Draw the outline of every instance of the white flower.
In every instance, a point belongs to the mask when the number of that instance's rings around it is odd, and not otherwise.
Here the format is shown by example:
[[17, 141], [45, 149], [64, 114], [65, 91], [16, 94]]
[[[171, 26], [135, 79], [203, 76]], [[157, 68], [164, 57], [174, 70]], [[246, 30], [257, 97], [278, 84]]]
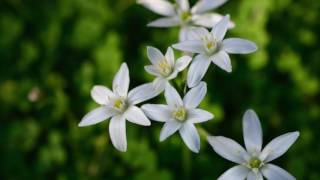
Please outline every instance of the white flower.
[[206, 83], [202, 82], [197, 86], [191, 89], [182, 100], [180, 96], [176, 90], [168, 83], [165, 90], [165, 95], [166, 101], [168, 105], [164, 105], [148, 104], [142, 106], [142, 109], [149, 118], [153, 120], [165, 123], [161, 131], [160, 137], [160, 141], [163, 141], [174, 133], [179, 130], [179, 132], [184, 142], [188, 147], [191, 151], [198, 153], [200, 149], [200, 139], [194, 123], [199, 123], [207, 121], [213, 118], [212, 114], [197, 107], [205, 96], [207, 90]]
[[133, 89], [128, 93], [129, 83], [129, 72], [126, 63], [123, 63], [115, 76], [113, 80], [113, 84], [112, 91], [106, 87], [102, 86], [94, 86], [91, 91], [91, 95], [94, 101], [102, 106], [95, 109], [85, 115], [79, 124], [79, 126], [87, 126], [91, 125], [96, 124], [105, 120], [111, 118], [109, 126], [109, 132], [111, 140], [114, 146], [120, 151], [125, 152], [127, 148], [126, 131], [126, 126], [125, 124], [127, 120], [133, 123], [145, 126], [149, 126], [150, 122], [141, 109], [134, 105], [156, 96], [154, 91], [152, 83], [141, 85]]
[[228, 72], [232, 72], [232, 68], [230, 58], [228, 54], [246, 54], [251, 53], [257, 50], [257, 46], [253, 42], [246, 40], [238, 38], [232, 38], [224, 39], [226, 33], [229, 20], [229, 16], [227, 15], [220, 21], [214, 26], [211, 32], [204, 28], [196, 28], [189, 32], [189, 40], [181, 42], [172, 46], [175, 48], [184, 51], [198, 54], [194, 59], [189, 69], [187, 82], [189, 87], [193, 87], [197, 85], [202, 79], [207, 71], [210, 64], [212, 62], [222, 69]]
[[[191, 9], [188, 0], [176, 0], [176, 3], [174, 4], [166, 0], [138, 0], [137, 2], [142, 5], [154, 12], [161, 15], [165, 16], [164, 18], [160, 18], [148, 24], [148, 26], [155, 27], [170, 27], [179, 26], [181, 27], [180, 34], [180, 41], [187, 40], [187, 33], [190, 27], [199, 26], [207, 27], [211, 27], [223, 18], [223, 16], [219, 14], [215, 13], [209, 13], [207, 12], [218, 7], [224, 4], [228, 0], [199, 0]], [[229, 26], [230, 28], [234, 27], [234, 23], [230, 23]]]
[[253, 110], [249, 110], [244, 114], [243, 121], [243, 127], [244, 139], [246, 150], [243, 148], [236, 142], [231, 139], [225, 137], [219, 136], [214, 136], [208, 137], [208, 141], [212, 146], [215, 152], [226, 159], [239, 164], [239, 165], [232, 168], [228, 170], [217, 179], [220, 180], [234, 180], [232, 179], [243, 180], [245, 179], [250, 180], [263, 180], [263, 176], [269, 180], [295, 180], [295, 178], [287, 172], [281, 168], [269, 162], [283, 155], [296, 140], [299, 136], [299, 132], [293, 132], [287, 133], [278, 137], [274, 139], [262, 150], [262, 131], [259, 119]]
[[160, 93], [164, 90], [166, 85], [169, 81], [170, 80], [176, 78], [179, 72], [180, 72], [186, 68], [189, 64], [192, 59], [190, 56], [184, 56], [180, 58], [175, 61], [174, 57], [174, 53], [171, 47], [168, 48], [166, 54], [164, 55], [157, 49], [153, 47], [148, 47], [147, 50], [148, 57], [152, 64], [153, 65], [149, 65], [145, 66], [145, 69], [148, 73], [157, 77], [154, 81], [154, 86], [158, 93]]

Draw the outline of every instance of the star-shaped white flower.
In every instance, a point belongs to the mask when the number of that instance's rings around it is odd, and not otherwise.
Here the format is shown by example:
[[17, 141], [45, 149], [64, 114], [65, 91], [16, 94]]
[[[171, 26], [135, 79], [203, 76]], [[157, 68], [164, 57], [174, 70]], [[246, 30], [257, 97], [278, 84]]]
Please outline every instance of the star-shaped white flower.
[[79, 126], [87, 126], [91, 125], [96, 124], [105, 120], [111, 118], [109, 126], [109, 132], [111, 140], [115, 148], [121, 151], [125, 152], [127, 148], [126, 131], [126, 120], [130, 121], [130, 122], [144, 126], [149, 126], [150, 122], [141, 109], [135, 105], [153, 97], [156, 95], [152, 83], [141, 85], [133, 89], [128, 93], [129, 83], [129, 71], [126, 63], [123, 63], [115, 76], [113, 80], [113, 84], [112, 91], [106, 87], [102, 86], [94, 86], [91, 91], [91, 95], [94, 101], [102, 106], [95, 109], [85, 115], [79, 124]]
[[214, 26], [211, 32], [204, 28], [197, 28], [190, 31], [188, 35], [190, 40], [184, 41], [173, 45], [174, 48], [184, 51], [197, 54], [190, 66], [188, 73], [188, 77], [187, 81], [189, 87], [193, 87], [197, 85], [202, 79], [207, 71], [210, 64], [212, 62], [222, 69], [228, 72], [232, 72], [232, 68], [230, 58], [228, 54], [246, 54], [251, 53], [257, 50], [257, 46], [253, 42], [246, 40], [238, 38], [232, 38], [224, 39], [227, 29], [229, 20], [229, 16], [227, 15], [220, 21]]
[[164, 55], [157, 49], [153, 47], [148, 47], [147, 50], [148, 57], [152, 64], [153, 65], [149, 65], [145, 66], [145, 69], [148, 73], [157, 77], [153, 82], [154, 82], [154, 86], [158, 93], [160, 93], [164, 90], [167, 83], [178, 75], [178, 73], [185, 69], [189, 64], [192, 59], [190, 56], [184, 56], [180, 58], [175, 61], [174, 57], [174, 53], [171, 47], [168, 48], [166, 54]]
[[180, 96], [176, 90], [168, 83], [165, 90], [165, 95], [166, 101], [168, 105], [152, 104], [147, 104], [142, 106], [142, 109], [149, 118], [153, 120], [165, 123], [161, 131], [160, 137], [160, 141], [163, 141], [174, 133], [179, 130], [179, 132], [184, 142], [188, 147], [192, 151], [198, 153], [200, 149], [200, 139], [196, 128], [194, 125], [195, 123], [199, 123], [207, 121], [213, 118], [212, 114], [204, 110], [197, 108], [198, 106], [205, 96], [207, 90], [206, 83], [202, 82], [197, 86], [193, 88], [187, 93], [182, 100]]
[[274, 139], [262, 150], [262, 131], [261, 127], [260, 122], [256, 114], [253, 110], [249, 110], [244, 114], [243, 121], [243, 127], [244, 139], [246, 150], [243, 148], [236, 142], [231, 139], [225, 137], [219, 136], [214, 136], [208, 137], [208, 141], [211, 145], [216, 153], [225, 158], [231, 161], [240, 164], [228, 170], [217, 179], [220, 180], [234, 180], [232, 179], [243, 180], [245, 179], [250, 180], [263, 180], [263, 176], [269, 180], [295, 180], [295, 178], [283, 169], [269, 162], [283, 155], [296, 140], [299, 136], [299, 132], [293, 132], [287, 133], [278, 137]]
[[[191, 9], [188, 0], [176, 0], [176, 3], [174, 4], [166, 0], [138, 0], [137, 2], [142, 5], [154, 12], [165, 17], [156, 20], [148, 24], [148, 26], [155, 27], [170, 27], [179, 26], [181, 27], [180, 34], [180, 41], [187, 40], [187, 33], [190, 27], [198, 26], [205, 27], [211, 27], [223, 18], [223, 16], [219, 14], [215, 13], [209, 13], [209, 11], [218, 7], [224, 4], [228, 0], [199, 0]], [[234, 27], [234, 25], [231, 21], [229, 25], [230, 28]]]

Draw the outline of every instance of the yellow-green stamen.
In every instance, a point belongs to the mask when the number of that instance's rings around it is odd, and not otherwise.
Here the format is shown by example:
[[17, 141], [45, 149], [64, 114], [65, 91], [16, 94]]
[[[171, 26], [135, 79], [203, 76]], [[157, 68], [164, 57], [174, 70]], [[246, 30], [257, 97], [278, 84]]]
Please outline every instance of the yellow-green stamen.
[[260, 168], [261, 164], [262, 163], [260, 159], [256, 157], [254, 157], [250, 159], [249, 164], [250, 168], [255, 169], [256, 168]]
[[181, 108], [176, 108], [178, 109], [174, 110], [172, 114], [174, 118], [180, 121], [184, 121], [186, 118], [186, 114], [187, 116], [186, 111], [183, 107], [179, 107]]

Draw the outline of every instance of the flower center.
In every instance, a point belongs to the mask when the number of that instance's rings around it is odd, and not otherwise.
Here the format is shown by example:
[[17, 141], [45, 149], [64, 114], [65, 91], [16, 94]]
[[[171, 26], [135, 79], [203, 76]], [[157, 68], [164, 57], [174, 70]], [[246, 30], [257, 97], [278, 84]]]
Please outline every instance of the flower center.
[[158, 68], [161, 75], [166, 76], [170, 75], [172, 71], [172, 69], [170, 65], [169, 64], [166, 59], [163, 60], [158, 63]]
[[218, 49], [218, 44], [216, 40], [211, 36], [206, 36], [202, 38], [203, 43], [206, 51], [208, 55], [211, 55], [215, 53]]
[[176, 108], [172, 113], [174, 119], [175, 117], [175, 119], [180, 121], [184, 121], [186, 118], [187, 113], [184, 107], [178, 107], [180, 108]]
[[192, 14], [188, 11], [184, 11], [180, 13], [180, 17], [182, 22], [189, 22], [191, 20], [192, 16]]
[[250, 159], [249, 164], [250, 168], [254, 169], [261, 168], [259, 167], [263, 164], [262, 163], [260, 159], [256, 157], [254, 157]]
[[121, 111], [126, 110], [124, 109], [128, 106], [127, 105], [124, 99], [120, 97], [120, 98], [114, 100], [113, 104], [113, 108], [114, 108], [119, 111]]

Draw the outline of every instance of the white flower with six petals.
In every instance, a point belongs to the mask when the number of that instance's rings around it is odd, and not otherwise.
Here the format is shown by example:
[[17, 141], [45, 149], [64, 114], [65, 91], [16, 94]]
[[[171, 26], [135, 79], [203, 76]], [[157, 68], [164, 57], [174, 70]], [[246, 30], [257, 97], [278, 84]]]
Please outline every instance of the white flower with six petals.
[[[138, 0], [137, 2], [142, 5], [154, 12], [161, 15], [166, 16], [156, 20], [148, 24], [148, 26], [155, 27], [171, 27], [180, 26], [181, 28], [179, 36], [181, 41], [187, 40], [187, 33], [190, 27], [200, 26], [202, 27], [206, 27], [210, 28], [222, 19], [223, 17], [222, 15], [215, 13], [208, 13], [209, 11], [218, 7], [224, 4], [228, 0], [199, 0], [191, 9], [190, 7], [189, 0], [176, 0], [176, 3], [174, 4], [166, 0]], [[230, 22], [228, 27], [230, 28], [234, 27], [234, 23]]]
[[130, 81], [129, 76], [129, 71], [126, 63], [123, 63], [115, 76], [113, 80], [113, 91], [106, 87], [102, 86], [94, 86], [91, 91], [91, 95], [94, 101], [102, 106], [95, 109], [90, 112], [84, 116], [79, 124], [80, 127], [87, 126], [99, 123], [107, 119], [111, 118], [109, 126], [109, 132], [111, 140], [115, 148], [119, 150], [124, 152], [127, 150], [126, 127], [126, 120], [130, 121], [130, 122], [144, 126], [148, 126], [151, 124], [149, 119], [145, 115], [142, 110], [135, 105], [146, 100], [150, 99], [156, 95], [152, 83], [144, 84], [137, 87], [133, 89], [128, 93], [129, 85]]
[[188, 73], [188, 77], [187, 82], [189, 87], [193, 87], [197, 85], [202, 79], [207, 71], [210, 64], [212, 62], [222, 69], [228, 72], [232, 72], [232, 68], [230, 58], [228, 54], [246, 54], [251, 53], [257, 50], [257, 46], [253, 42], [246, 40], [238, 38], [232, 38], [224, 39], [227, 29], [229, 21], [229, 16], [227, 15], [213, 27], [211, 32], [204, 28], [195, 28], [188, 33], [189, 40], [178, 43], [173, 45], [173, 48], [183, 51], [198, 54], [194, 59], [191, 64]]
[[256, 114], [253, 110], [249, 110], [244, 114], [243, 121], [243, 127], [244, 139], [246, 150], [239, 145], [238, 143], [228, 138], [220, 136], [214, 136], [208, 137], [208, 141], [211, 145], [216, 153], [228, 160], [240, 164], [228, 170], [217, 179], [220, 180], [231, 180], [235, 179], [240, 180], [263, 180], [263, 176], [270, 180], [296, 180], [293, 176], [283, 169], [269, 162], [283, 155], [296, 140], [299, 136], [299, 132], [292, 132], [284, 134], [274, 139], [262, 150], [262, 131], [260, 122]]
[[163, 141], [174, 133], [179, 130], [179, 132], [184, 142], [188, 147], [192, 151], [198, 153], [200, 149], [200, 140], [199, 135], [195, 126], [194, 125], [195, 123], [199, 123], [207, 121], [214, 117], [211, 113], [201, 109], [197, 108], [205, 96], [207, 89], [205, 82], [201, 82], [199, 85], [193, 88], [187, 93], [183, 99], [179, 95], [175, 88], [174, 88], [168, 83], [165, 90], [165, 98], [168, 105], [152, 104], [147, 104], [142, 106], [141, 108], [150, 119], [161, 122], [165, 122], [160, 134], [160, 141]]
[[153, 47], [148, 47], [147, 50], [148, 57], [152, 64], [153, 65], [149, 65], [145, 66], [145, 69], [148, 73], [157, 77], [153, 82], [154, 84], [154, 88], [158, 91], [156, 92], [161, 93], [165, 88], [167, 83], [171, 80], [177, 77], [178, 73], [184, 70], [189, 64], [192, 59], [190, 56], [185, 56], [181, 57], [175, 61], [174, 57], [174, 53], [171, 47], [168, 48], [166, 54], [164, 55], [157, 49]]

